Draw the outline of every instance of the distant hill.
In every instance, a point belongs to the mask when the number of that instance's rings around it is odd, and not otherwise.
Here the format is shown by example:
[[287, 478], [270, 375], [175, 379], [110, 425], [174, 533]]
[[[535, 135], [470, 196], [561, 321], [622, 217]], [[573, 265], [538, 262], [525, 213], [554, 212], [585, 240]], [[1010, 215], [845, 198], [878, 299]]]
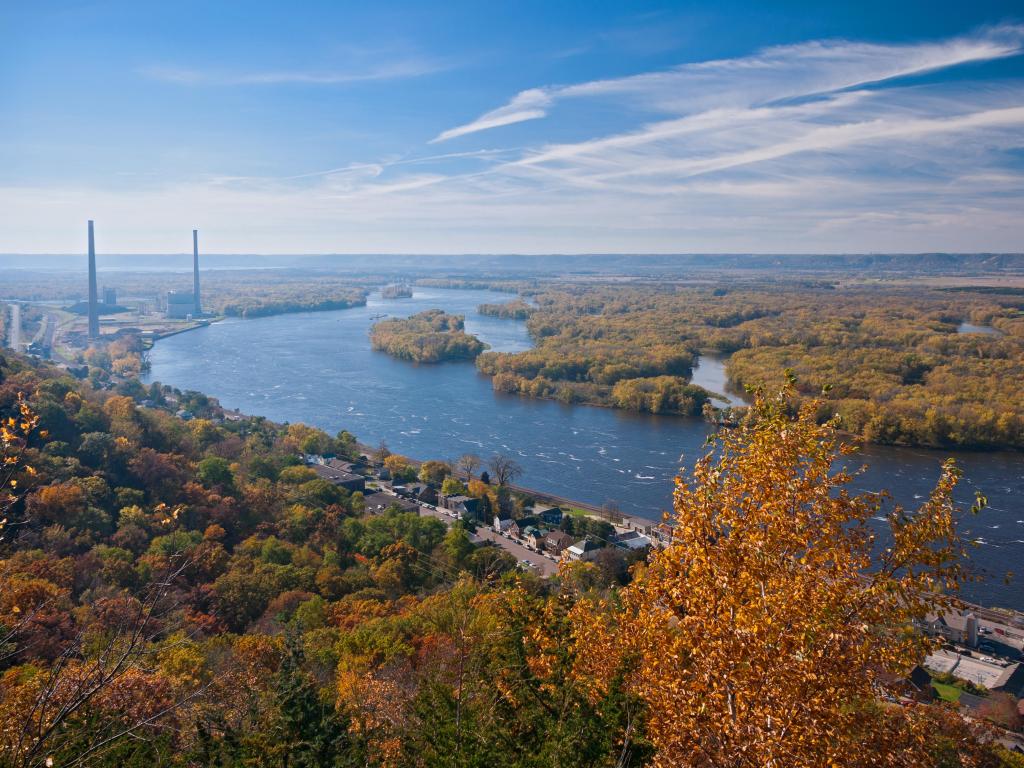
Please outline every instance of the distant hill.
[[[584, 274], [661, 273], [669, 271], [757, 270], [811, 272], [931, 273], [954, 274], [1003, 272], [1024, 273], [1024, 253], [921, 253], [917, 254], [551, 254], [547, 255], [497, 254], [424, 255], [410, 254], [348, 254], [292, 255], [210, 254], [202, 256], [203, 270], [270, 269], [302, 269], [349, 272], [398, 273], [404, 276], [444, 270], [486, 270], [507, 274], [569, 272]], [[102, 256], [100, 271], [128, 270], [190, 272], [191, 254], [115, 254]], [[59, 270], [84, 268], [84, 256], [59, 254], [49, 255], [0, 254], [0, 269]]]

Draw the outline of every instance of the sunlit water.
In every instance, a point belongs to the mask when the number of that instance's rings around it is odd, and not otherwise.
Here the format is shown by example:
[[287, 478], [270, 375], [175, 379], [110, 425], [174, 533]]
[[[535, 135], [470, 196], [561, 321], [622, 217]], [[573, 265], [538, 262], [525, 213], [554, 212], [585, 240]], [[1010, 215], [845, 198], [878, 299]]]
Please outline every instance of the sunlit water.
[[716, 405], [742, 405], [750, 402], [746, 394], [728, 390], [725, 369], [725, 360], [716, 356], [702, 355], [698, 359], [694, 367], [691, 383], [702, 387], [712, 394], [712, 398]]
[[1000, 331], [992, 326], [984, 325], [977, 325], [965, 321], [958, 326], [957, 331], [960, 334], [977, 334], [998, 336], [1002, 335]]
[[[433, 307], [466, 315], [466, 328], [499, 351], [521, 351], [531, 346], [524, 322], [480, 316], [476, 306], [510, 300], [506, 293], [417, 288], [412, 299], [382, 300], [376, 293], [365, 307], [332, 312], [290, 314], [252, 320], [230, 320], [160, 341], [150, 353], [150, 379], [216, 396], [225, 407], [282, 421], [303, 421], [334, 433], [345, 428], [370, 445], [385, 439], [392, 450], [416, 457], [452, 459], [469, 451], [485, 457], [497, 451], [512, 454], [524, 469], [521, 484], [595, 504], [616, 500], [623, 511], [656, 519], [670, 503], [673, 476], [703, 452], [710, 426], [699, 419], [653, 416], [585, 406], [573, 406], [494, 393], [489, 378], [478, 373], [472, 363], [411, 364], [371, 350], [367, 332], [376, 315], [404, 316]], [[1024, 455], [1013, 453], [964, 453], [956, 455], [966, 473], [960, 496], [969, 503], [976, 488], [985, 491], [992, 506], [979, 517], [969, 520], [969, 531], [982, 542], [972, 553], [977, 565], [992, 574], [984, 583], [968, 585], [964, 595], [978, 602], [1024, 608], [1024, 591], [1016, 584], [1002, 585], [1002, 575], [1024, 564]], [[936, 480], [945, 453], [872, 446], [861, 455], [870, 468], [854, 485], [865, 490], [891, 489], [896, 499], [910, 506], [920, 503]], [[703, 360], [696, 373], [697, 382], [726, 396], [721, 361]]]

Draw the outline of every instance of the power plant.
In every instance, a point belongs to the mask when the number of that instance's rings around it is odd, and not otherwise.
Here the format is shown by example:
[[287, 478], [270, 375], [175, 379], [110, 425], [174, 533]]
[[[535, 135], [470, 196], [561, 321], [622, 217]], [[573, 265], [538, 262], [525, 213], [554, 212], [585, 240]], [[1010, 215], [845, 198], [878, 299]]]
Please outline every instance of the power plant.
[[[191, 292], [179, 291], [169, 291], [166, 295], [167, 309], [166, 316], [170, 319], [190, 319], [202, 316], [199, 269], [198, 230], [193, 229], [192, 233], [193, 239], [193, 288]], [[89, 340], [100, 339], [100, 316], [99, 293], [97, 286], [97, 275], [93, 220], [88, 220], [88, 277], [89, 283], [87, 313], [88, 317], [87, 336]], [[117, 293], [115, 288], [105, 286], [103, 294], [104, 311], [117, 310]]]
[[88, 258], [89, 280], [88, 317], [88, 337], [96, 340], [99, 336], [99, 318], [97, 288], [96, 265], [94, 239], [94, 221], [88, 220]]
[[169, 291], [166, 296], [167, 306], [167, 317], [171, 319], [187, 319], [202, 316], [200, 292], [198, 243], [198, 230], [193, 229], [193, 289], [192, 293]]

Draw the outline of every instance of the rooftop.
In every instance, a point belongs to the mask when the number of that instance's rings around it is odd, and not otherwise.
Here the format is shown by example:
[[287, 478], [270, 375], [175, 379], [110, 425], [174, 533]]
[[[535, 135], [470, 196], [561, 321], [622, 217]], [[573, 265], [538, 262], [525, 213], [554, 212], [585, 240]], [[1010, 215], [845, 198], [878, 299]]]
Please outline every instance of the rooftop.
[[319, 464], [314, 464], [311, 467], [320, 477], [335, 483], [343, 483], [364, 480], [363, 476], [331, 466]]

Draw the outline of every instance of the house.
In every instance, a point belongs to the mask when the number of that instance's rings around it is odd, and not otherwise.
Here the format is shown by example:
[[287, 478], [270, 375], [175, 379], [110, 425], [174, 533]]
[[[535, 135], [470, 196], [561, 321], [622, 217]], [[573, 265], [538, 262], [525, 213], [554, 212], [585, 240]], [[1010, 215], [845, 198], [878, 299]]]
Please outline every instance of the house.
[[319, 477], [347, 490], [351, 493], [357, 492], [365, 492], [365, 477], [354, 473], [334, 468], [326, 464], [313, 464], [311, 467]]
[[545, 537], [544, 544], [545, 550], [555, 555], [559, 555], [567, 548], [573, 545], [575, 540], [570, 534], [562, 531], [551, 531]]
[[333, 458], [327, 458], [324, 463], [328, 466], [343, 471], [358, 474], [361, 467], [359, 464], [332, 457]]
[[460, 495], [444, 497], [444, 504], [445, 508], [458, 514], [460, 517], [464, 515], [475, 518], [477, 516], [480, 504], [480, 499]]
[[571, 561], [588, 561], [593, 560], [596, 555], [597, 550], [601, 549], [600, 545], [589, 537], [577, 542], [563, 551], [562, 558]]
[[438, 504], [438, 493], [433, 487], [426, 483], [416, 482], [394, 487], [395, 491], [409, 498], [417, 500], [423, 503], [434, 505]]
[[495, 532], [500, 534], [508, 532], [511, 525], [512, 525], [513, 521], [510, 517], [502, 517], [500, 514], [495, 516], [493, 522], [493, 529]]
[[978, 646], [978, 624], [976, 616], [972, 613], [961, 614], [957, 612], [949, 612], [941, 615], [929, 617], [924, 627], [925, 632], [933, 636], [941, 636], [954, 643], [974, 647]]
[[674, 533], [674, 526], [666, 521], [653, 527], [650, 532], [651, 538], [661, 546], [668, 546], [672, 544]]
[[939, 615], [935, 614], [929, 615], [925, 621], [918, 624], [925, 633], [935, 637], [941, 637], [952, 643], [980, 649], [990, 654], [1016, 659], [1024, 645], [1024, 627], [1011, 620], [1007, 622], [1001, 621], [989, 614], [979, 619], [975, 613], [969, 610], [962, 612], [953, 610]]
[[401, 492], [397, 486], [393, 489], [402, 495], [419, 501], [424, 503], [433, 504], [437, 504], [438, 495], [436, 490], [426, 483], [412, 483], [402, 487]]
[[1019, 699], [1024, 699], [1024, 663], [1011, 664], [1008, 668], [1008, 674], [1006, 674], [998, 680], [996, 685], [992, 690], [999, 692], [1003, 692], [1008, 693]]
[[412, 501], [381, 492], [377, 492], [366, 496], [364, 500], [365, 506], [365, 512], [373, 514], [378, 514], [383, 512], [392, 506], [396, 506], [404, 512], [414, 512], [419, 513], [420, 509], [419, 505]]
[[544, 504], [535, 504], [531, 512], [531, 516], [536, 517], [545, 524], [551, 526], [558, 526], [561, 522], [563, 515], [561, 508]]
[[921, 665], [916, 665], [911, 672], [906, 678], [905, 687], [909, 696], [915, 700], [927, 702], [931, 701], [938, 697], [938, 693], [931, 683], [932, 677]]
[[652, 546], [653, 542], [650, 537], [636, 530], [624, 532], [612, 538], [613, 543], [618, 547], [629, 550], [640, 550]]
[[545, 545], [545, 540], [548, 530], [534, 526], [527, 526], [522, 532], [528, 546], [539, 551], [543, 549]]
[[509, 528], [509, 534], [515, 538], [523, 538], [525, 534], [525, 528], [532, 526], [536, 526], [540, 521], [534, 517], [525, 517], [518, 520], [513, 521]]

